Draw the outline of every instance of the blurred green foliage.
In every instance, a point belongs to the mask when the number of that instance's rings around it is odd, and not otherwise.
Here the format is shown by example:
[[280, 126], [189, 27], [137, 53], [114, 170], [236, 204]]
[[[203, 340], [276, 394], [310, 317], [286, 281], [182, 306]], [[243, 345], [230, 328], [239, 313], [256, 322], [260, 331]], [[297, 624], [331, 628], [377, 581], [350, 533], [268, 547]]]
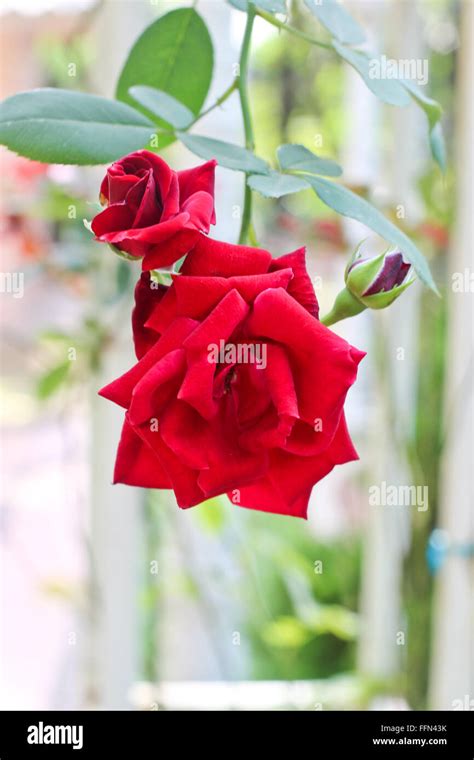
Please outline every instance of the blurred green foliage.
[[248, 514], [246, 522], [246, 534], [250, 544], [240, 555], [244, 578], [246, 608], [253, 611], [247, 620], [247, 632], [253, 651], [254, 678], [263, 679], [282, 679], [324, 678], [355, 669], [355, 645], [358, 627], [357, 613], [360, 578], [360, 543], [356, 534], [334, 541], [315, 540], [306, 524], [286, 518], [269, 524], [266, 514]]

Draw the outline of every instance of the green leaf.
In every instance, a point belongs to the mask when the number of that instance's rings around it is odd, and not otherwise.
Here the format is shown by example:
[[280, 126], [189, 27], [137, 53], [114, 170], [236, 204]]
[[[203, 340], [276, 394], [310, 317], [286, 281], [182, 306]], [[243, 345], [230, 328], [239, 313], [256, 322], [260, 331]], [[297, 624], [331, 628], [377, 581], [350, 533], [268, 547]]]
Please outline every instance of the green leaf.
[[135, 262], [140, 261], [142, 257], [138, 257], [123, 251], [113, 244], [109, 243], [108, 246], [109, 249], [120, 258], [126, 261]]
[[439, 123], [442, 113], [441, 105], [436, 101], [426, 96], [422, 89], [413, 81], [405, 79], [392, 79], [381, 76], [382, 67], [380, 58], [361, 50], [354, 50], [346, 47], [333, 39], [332, 45], [339, 55], [357, 70], [371, 91], [383, 101], [389, 104], [399, 106], [405, 106], [409, 104], [411, 98], [424, 110], [427, 116], [429, 125], [429, 138], [432, 155], [444, 172], [446, 168], [446, 152], [442, 129]]
[[[136, 85], [144, 85], [155, 88], [169, 94], [189, 109], [195, 115], [199, 114], [208, 92], [212, 76], [213, 64], [213, 45], [206, 25], [194, 8], [180, 8], [163, 15], [148, 27], [137, 40], [129, 55], [119, 78], [116, 93], [117, 99], [133, 105], [133, 100], [129, 90]], [[164, 137], [159, 140], [161, 148], [173, 141], [174, 137]], [[141, 105], [140, 109], [149, 117], [157, 116]]]
[[176, 129], [185, 129], [194, 121], [195, 117], [193, 113], [183, 104], [167, 93], [152, 87], [141, 85], [137, 85], [129, 89], [130, 94], [135, 101], [155, 116], [162, 119]]
[[396, 79], [378, 78], [377, 73], [379, 58], [362, 51], [348, 48], [334, 40], [332, 44], [334, 48], [342, 58], [357, 70], [364, 80], [369, 89], [381, 100], [391, 105], [402, 106], [407, 106], [411, 100], [402, 82]]
[[339, 605], [321, 605], [314, 612], [306, 622], [316, 634], [331, 634], [342, 640], [351, 640], [357, 637], [358, 629], [358, 617], [356, 613]]
[[12, 150], [28, 158], [48, 163], [87, 165], [108, 163], [147, 144], [156, 128], [154, 124], [137, 111], [127, 105], [93, 95], [59, 89], [44, 88], [17, 94], [0, 103], [0, 142]]
[[398, 247], [405, 257], [413, 266], [419, 278], [430, 288], [437, 293], [437, 289], [432, 277], [427, 261], [411, 240], [400, 230], [388, 220], [374, 207], [364, 199], [342, 186], [321, 178], [308, 175], [306, 178], [320, 199], [328, 206], [343, 215], [359, 221], [376, 232], [387, 241]]
[[333, 0], [304, 0], [307, 7], [313, 15], [317, 17], [321, 24], [338, 40], [343, 43], [353, 45], [362, 44], [365, 40], [365, 34], [363, 30], [360, 26], [346, 10], [343, 6]]
[[246, 12], [248, 9], [248, 0], [228, 0], [228, 3], [233, 7], [239, 10]]
[[279, 198], [286, 195], [308, 189], [310, 187], [303, 177], [286, 174], [282, 174], [273, 171], [266, 175], [253, 175], [249, 176], [247, 183], [251, 188], [266, 197], [273, 198]]
[[39, 399], [44, 400], [55, 393], [65, 381], [68, 375], [71, 365], [69, 360], [58, 365], [51, 370], [47, 371], [40, 379], [37, 386], [37, 395]]
[[442, 127], [440, 123], [438, 123], [431, 129], [429, 138], [432, 155], [444, 173], [447, 166], [446, 149]]
[[423, 91], [415, 82], [405, 79], [392, 79], [381, 76], [382, 67], [380, 58], [360, 50], [353, 50], [333, 41], [333, 47], [343, 58], [358, 71], [371, 91], [383, 101], [389, 104], [399, 106], [405, 106], [409, 104], [411, 98], [424, 110], [427, 116], [429, 125], [429, 136], [432, 155], [444, 172], [446, 168], [446, 154], [443, 133], [439, 123], [442, 113], [442, 109], [439, 103], [425, 95]]
[[414, 82], [406, 79], [404, 79], [403, 84], [413, 98], [425, 112], [428, 118], [429, 125], [432, 129], [437, 123], [442, 115], [442, 106], [436, 101], [426, 96], [422, 89]]
[[429, 135], [431, 151], [433, 156], [443, 171], [446, 171], [446, 152], [442, 128], [440, 122], [443, 111], [441, 105], [433, 99], [429, 98], [417, 84], [409, 80], [403, 80], [404, 85], [415, 102], [423, 109], [427, 116], [429, 127]]
[[265, 624], [262, 630], [262, 639], [270, 646], [285, 649], [297, 649], [303, 646], [314, 637], [312, 633], [305, 624], [293, 616], [286, 615], [280, 617]]
[[[250, 0], [255, 5], [262, 10], [273, 13], [280, 13], [287, 14], [287, 9], [286, 0]], [[230, 5], [239, 10], [247, 12], [248, 8], [248, 0], [228, 0]]]
[[211, 138], [179, 132], [176, 132], [177, 136], [189, 150], [204, 159], [216, 159], [221, 166], [234, 170], [262, 174], [267, 174], [270, 169], [268, 165], [264, 160], [257, 157], [250, 151], [240, 146]]
[[320, 158], [302, 145], [298, 144], [283, 144], [277, 150], [277, 154], [280, 166], [285, 170], [291, 170], [336, 177], [342, 175], [342, 168], [335, 162], [330, 159]]
[[273, 13], [281, 13], [286, 14], [287, 12], [286, 0], [249, 0], [255, 5], [265, 11]]

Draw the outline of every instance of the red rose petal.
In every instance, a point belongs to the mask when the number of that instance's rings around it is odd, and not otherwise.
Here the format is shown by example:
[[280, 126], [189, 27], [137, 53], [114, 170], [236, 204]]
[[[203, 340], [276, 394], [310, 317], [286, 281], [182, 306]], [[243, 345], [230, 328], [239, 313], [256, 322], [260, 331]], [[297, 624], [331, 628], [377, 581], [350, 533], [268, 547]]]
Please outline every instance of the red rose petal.
[[210, 312], [228, 292], [235, 289], [248, 304], [252, 303], [258, 294], [269, 288], [286, 287], [292, 278], [292, 272], [290, 268], [273, 273], [247, 276], [240, 276], [227, 278], [221, 277], [206, 277], [179, 275], [174, 280], [174, 288], [176, 296], [176, 312], [183, 316], [190, 316], [197, 319], [204, 319]]
[[273, 260], [269, 271], [290, 267], [293, 272], [293, 278], [288, 287], [288, 292], [311, 314], [317, 318], [319, 314], [319, 307], [312, 283], [307, 271], [305, 257], [306, 253], [306, 249], [302, 247], [293, 252]]
[[139, 362], [132, 367], [129, 371], [100, 390], [98, 394], [125, 408], [129, 407], [135, 386], [158, 361], [169, 352], [182, 345], [186, 337], [190, 335], [195, 328], [197, 323], [192, 320], [184, 318], [176, 320], [142, 358]]
[[183, 229], [177, 231], [169, 238], [161, 242], [154, 244], [149, 244], [143, 259], [142, 266], [143, 270], [161, 269], [169, 266], [186, 254], [193, 248], [197, 237], [200, 233], [195, 230]]
[[[216, 160], [211, 160], [202, 165], [178, 172], [178, 178], [180, 197], [181, 201], [185, 201], [195, 193], [202, 191], [214, 198], [215, 176], [215, 168], [217, 164]], [[215, 224], [214, 203], [213, 206], [210, 221], [211, 224]]]
[[[249, 328], [253, 334], [285, 345], [291, 360], [294, 380], [297, 393], [300, 417], [313, 427], [320, 420], [328, 441], [332, 439], [348, 389], [356, 379], [358, 364], [366, 354], [353, 348], [345, 341], [315, 319], [296, 301], [285, 291], [281, 289], [267, 290], [257, 297], [249, 322]], [[275, 314], [279, 314], [279, 318], [275, 320]]]
[[132, 325], [133, 337], [137, 359], [141, 359], [148, 349], [156, 343], [159, 337], [159, 333], [145, 324], [156, 307], [168, 291], [167, 287], [152, 281], [148, 272], [144, 272], [140, 277], [135, 288], [135, 304], [132, 314]]
[[97, 238], [105, 238], [106, 235], [112, 235], [120, 233], [124, 228], [126, 229], [133, 224], [133, 215], [130, 209], [124, 204], [115, 204], [106, 208], [93, 218], [91, 228]]
[[135, 385], [129, 407], [129, 420], [134, 425], [140, 425], [161, 412], [161, 407], [175, 397], [186, 365], [185, 353], [183, 349], [176, 349], [167, 353], [148, 370]]
[[348, 433], [344, 417], [343, 416], [331, 446], [324, 453], [312, 458], [303, 458], [275, 450], [271, 452], [269, 469], [266, 476], [254, 484], [238, 489], [239, 493], [228, 493], [228, 497], [233, 503], [243, 507], [264, 511], [306, 518], [309, 497], [313, 486], [328, 474], [337, 465], [358, 459], [358, 457]]
[[182, 274], [190, 275], [228, 277], [239, 275], [263, 274], [267, 272], [272, 258], [270, 253], [264, 249], [228, 244], [200, 235], [191, 253], [185, 261], [181, 270]]
[[148, 488], [171, 488], [171, 482], [162, 467], [159, 460], [152, 450], [134, 430], [126, 418], [125, 419], [116, 458], [113, 482]]
[[206, 499], [206, 495], [198, 485], [198, 471], [186, 466], [179, 457], [174, 454], [163, 441], [159, 432], [153, 432], [148, 425], [143, 425], [135, 429], [138, 434], [152, 449], [157, 456], [172, 485], [178, 505], [182, 508], [187, 508], [200, 503]]

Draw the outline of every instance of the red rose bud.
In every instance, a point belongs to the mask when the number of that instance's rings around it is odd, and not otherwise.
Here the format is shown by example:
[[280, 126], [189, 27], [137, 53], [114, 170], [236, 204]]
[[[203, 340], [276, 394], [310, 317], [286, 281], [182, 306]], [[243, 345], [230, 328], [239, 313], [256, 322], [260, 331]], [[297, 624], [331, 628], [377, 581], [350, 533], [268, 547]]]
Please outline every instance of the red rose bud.
[[368, 308], [383, 308], [393, 302], [413, 280], [405, 281], [411, 265], [403, 260], [403, 254], [398, 251], [388, 251], [375, 258], [365, 259], [360, 257], [359, 248], [346, 270], [345, 276], [346, 288]]
[[377, 257], [369, 258], [363, 258], [360, 252], [361, 243], [351, 258], [345, 272], [345, 288], [339, 294], [330, 313], [323, 320], [326, 326], [359, 313], [367, 308], [376, 309], [382, 309], [389, 305], [413, 282], [415, 278], [407, 279], [411, 265], [403, 260], [403, 253], [389, 249]]
[[108, 243], [115, 250], [128, 258], [141, 258], [143, 270], [160, 269], [168, 267], [192, 249], [201, 233], [208, 233], [211, 224], [215, 224], [214, 197], [214, 175], [216, 162], [212, 160], [204, 164], [185, 171], [174, 172], [162, 158], [146, 150], [140, 150], [121, 159], [110, 166], [100, 188], [100, 202], [107, 207], [92, 220], [91, 228], [98, 241]]

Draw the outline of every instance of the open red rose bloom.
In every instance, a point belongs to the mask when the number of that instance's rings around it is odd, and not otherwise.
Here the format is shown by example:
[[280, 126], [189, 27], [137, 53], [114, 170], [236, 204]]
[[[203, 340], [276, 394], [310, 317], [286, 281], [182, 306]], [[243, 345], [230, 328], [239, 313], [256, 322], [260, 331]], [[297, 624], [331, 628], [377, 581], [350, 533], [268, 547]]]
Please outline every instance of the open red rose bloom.
[[[306, 518], [310, 489], [336, 466], [358, 458], [347, 430], [343, 407], [348, 390], [354, 381], [363, 354], [319, 322], [316, 296], [306, 270], [304, 248], [276, 259], [266, 250], [222, 243], [200, 235], [171, 286], [157, 285], [149, 271], [142, 274], [135, 291], [136, 304], [132, 320], [137, 362], [130, 370], [102, 390], [101, 395], [127, 409], [115, 467], [114, 482], [153, 488], [173, 488], [180, 507], [187, 508], [224, 492], [239, 506]], [[116, 197], [123, 197], [127, 181], [120, 175], [123, 186]]]

